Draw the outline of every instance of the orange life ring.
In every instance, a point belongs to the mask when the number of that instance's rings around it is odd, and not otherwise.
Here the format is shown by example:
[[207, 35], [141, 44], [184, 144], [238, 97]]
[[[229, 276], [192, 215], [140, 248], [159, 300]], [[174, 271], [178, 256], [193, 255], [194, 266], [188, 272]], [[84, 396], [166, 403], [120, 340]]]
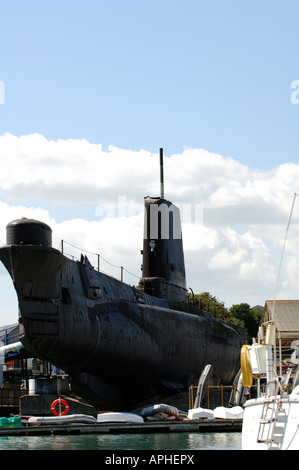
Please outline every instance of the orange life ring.
[[[59, 416], [63, 416], [67, 414], [69, 410], [69, 406], [66, 400], [60, 398], [53, 401], [53, 402], [51, 406], [51, 410], [54, 415]], [[65, 407], [63, 412], [60, 411], [60, 405], [63, 404], [64, 406]], [[56, 411], [56, 405], [59, 404], [59, 412]]]

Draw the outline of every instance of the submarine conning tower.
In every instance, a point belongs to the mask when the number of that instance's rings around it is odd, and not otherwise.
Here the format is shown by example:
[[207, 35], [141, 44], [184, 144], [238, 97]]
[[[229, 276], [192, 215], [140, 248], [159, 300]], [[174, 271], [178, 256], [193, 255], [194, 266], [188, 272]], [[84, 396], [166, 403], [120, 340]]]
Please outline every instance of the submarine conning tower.
[[144, 229], [143, 252], [142, 276], [140, 283], [142, 290], [146, 293], [156, 297], [167, 299], [173, 302], [187, 302], [187, 295], [183, 247], [180, 216], [180, 210], [169, 201], [159, 198], [145, 197]]
[[32, 219], [23, 218], [12, 221], [6, 227], [6, 245], [36, 245], [48, 247], [52, 247], [52, 231], [50, 227], [46, 224], [42, 222]]
[[160, 163], [161, 193], [160, 197], [145, 197], [144, 220], [143, 258], [142, 271], [142, 277], [140, 281], [141, 289], [146, 293], [159, 298], [167, 299], [172, 302], [187, 302], [187, 295], [185, 271], [180, 212], [179, 208], [164, 198], [163, 165], [163, 149], [160, 149]]

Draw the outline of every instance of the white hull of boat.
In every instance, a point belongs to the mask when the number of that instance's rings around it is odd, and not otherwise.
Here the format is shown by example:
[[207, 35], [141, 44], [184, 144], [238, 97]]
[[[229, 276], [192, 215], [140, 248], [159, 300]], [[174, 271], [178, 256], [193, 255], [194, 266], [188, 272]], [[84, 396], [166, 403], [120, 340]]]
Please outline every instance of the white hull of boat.
[[299, 395], [289, 394], [291, 395], [285, 395], [267, 398], [263, 397], [249, 400], [245, 403], [242, 430], [242, 450], [299, 450]]
[[117, 422], [119, 423], [123, 422], [128, 423], [143, 423], [144, 421], [142, 417], [133, 413], [125, 412], [106, 412], [104, 413], [99, 413], [97, 416], [97, 423]]
[[71, 414], [73, 415], [55, 416], [36, 416], [38, 417], [33, 416], [29, 418], [27, 424], [33, 426], [42, 425], [46, 425], [53, 424], [51, 425], [62, 424], [96, 424], [96, 418], [90, 415], [80, 414]]

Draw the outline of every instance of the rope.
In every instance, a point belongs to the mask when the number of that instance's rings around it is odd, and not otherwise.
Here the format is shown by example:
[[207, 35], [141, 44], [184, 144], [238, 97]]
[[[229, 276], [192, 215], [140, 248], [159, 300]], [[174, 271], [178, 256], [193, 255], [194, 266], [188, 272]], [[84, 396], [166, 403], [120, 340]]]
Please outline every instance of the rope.
[[296, 197], [297, 195], [295, 192], [294, 195], [290, 213], [287, 225], [286, 230], [283, 247], [280, 260], [278, 274], [276, 284], [275, 292], [272, 310], [272, 317], [271, 319], [273, 322], [274, 318], [274, 313], [277, 295], [278, 288], [280, 275], [282, 264], [286, 243], [288, 232], [292, 216], [294, 206]]

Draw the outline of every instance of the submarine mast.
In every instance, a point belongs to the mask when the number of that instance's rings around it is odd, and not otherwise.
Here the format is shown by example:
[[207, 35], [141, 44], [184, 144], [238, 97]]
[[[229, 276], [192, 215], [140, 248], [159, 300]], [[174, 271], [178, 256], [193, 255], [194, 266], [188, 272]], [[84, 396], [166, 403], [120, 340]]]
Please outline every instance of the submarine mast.
[[164, 199], [164, 176], [163, 159], [163, 148], [160, 148], [160, 198], [163, 199]]

